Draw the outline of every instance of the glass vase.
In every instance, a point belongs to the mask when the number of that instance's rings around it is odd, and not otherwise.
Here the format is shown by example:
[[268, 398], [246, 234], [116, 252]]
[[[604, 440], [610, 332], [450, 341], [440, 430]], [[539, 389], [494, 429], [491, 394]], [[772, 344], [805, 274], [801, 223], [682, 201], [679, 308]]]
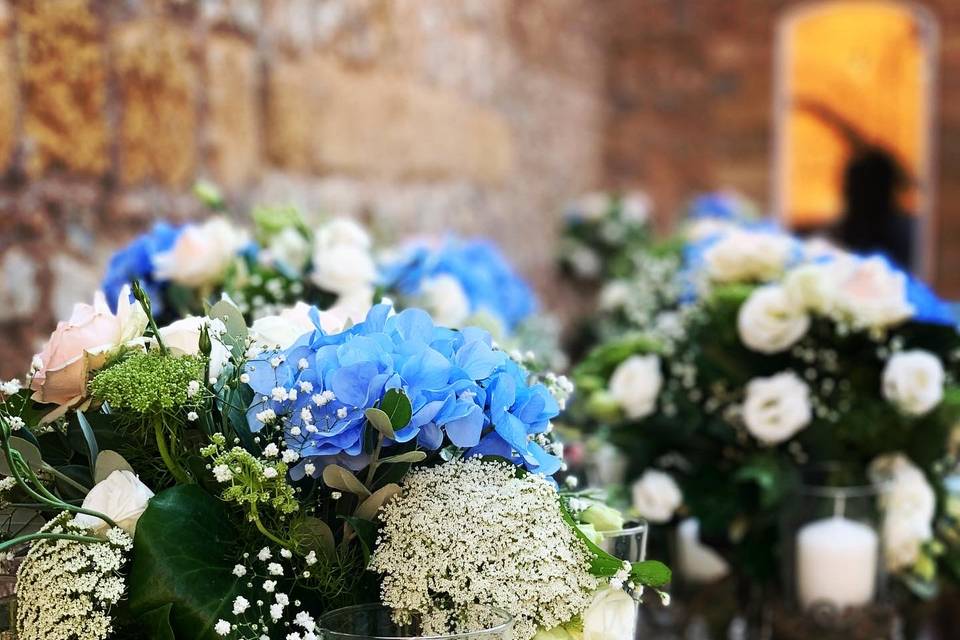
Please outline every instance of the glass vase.
[[599, 545], [603, 550], [620, 559], [631, 562], [640, 562], [646, 560], [649, 525], [644, 521], [626, 522], [620, 531], [604, 532], [602, 541]]
[[318, 620], [319, 636], [325, 640], [373, 640], [424, 639], [436, 640], [457, 639], [484, 640], [511, 640], [513, 617], [508, 613], [497, 608], [475, 605], [438, 618], [432, 616], [428, 619], [414, 612], [397, 611], [381, 604], [365, 604], [341, 608], [322, 615]]
[[894, 609], [886, 600], [886, 577], [883, 563], [882, 512], [883, 484], [848, 485], [830, 482], [831, 474], [817, 474], [814, 481], [807, 480], [792, 499], [786, 501], [781, 518], [784, 600], [774, 610], [772, 620], [775, 636], [787, 640], [810, 637], [813, 633], [823, 640], [834, 637], [855, 640], [862, 638], [889, 637], [898, 624]]

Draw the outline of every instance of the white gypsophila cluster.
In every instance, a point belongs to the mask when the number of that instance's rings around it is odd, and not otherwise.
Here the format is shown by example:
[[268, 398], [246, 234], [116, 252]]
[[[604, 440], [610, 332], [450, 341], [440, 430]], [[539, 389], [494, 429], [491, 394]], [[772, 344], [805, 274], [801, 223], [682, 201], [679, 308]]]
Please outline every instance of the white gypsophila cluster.
[[[17, 582], [17, 637], [23, 640], [104, 640], [111, 635], [113, 628], [110, 610], [124, 595], [125, 585], [120, 570], [125, 560], [125, 553], [132, 549], [132, 538], [120, 529], [110, 529], [102, 543], [91, 543], [54, 539], [35, 542], [20, 567]], [[53, 534], [89, 535], [88, 530], [70, 524], [71, 514], [65, 512], [46, 525], [43, 531]]]
[[412, 472], [405, 479], [402, 492], [381, 511], [383, 528], [369, 568], [383, 575], [382, 600], [392, 608], [421, 613], [437, 632], [444, 629], [448, 614], [479, 605], [498, 607], [514, 615], [516, 640], [528, 640], [540, 629], [551, 629], [584, 613], [599, 582], [590, 572], [591, 555], [561, 515], [557, 491], [544, 477], [530, 474], [518, 477], [516, 467], [507, 463], [470, 458]]
[[221, 618], [214, 624], [214, 631], [220, 636], [234, 640], [268, 640], [282, 637], [288, 640], [318, 640], [316, 620], [308, 611], [301, 609], [302, 604], [299, 599], [291, 597], [290, 593], [300, 580], [309, 580], [319, 557], [314, 550], [302, 558], [285, 549], [263, 547], [254, 554], [244, 553], [243, 562], [235, 565], [231, 573], [246, 587], [246, 592], [235, 596], [231, 603], [229, 619]]

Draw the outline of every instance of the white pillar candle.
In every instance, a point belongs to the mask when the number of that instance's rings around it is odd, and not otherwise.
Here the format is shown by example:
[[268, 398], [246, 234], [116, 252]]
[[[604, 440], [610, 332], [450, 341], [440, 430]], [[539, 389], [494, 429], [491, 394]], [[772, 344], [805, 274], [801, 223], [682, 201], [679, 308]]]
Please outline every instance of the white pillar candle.
[[715, 551], [701, 542], [699, 535], [699, 521], [695, 518], [689, 518], [680, 523], [677, 529], [677, 568], [681, 577], [693, 583], [704, 583], [716, 581], [727, 575], [729, 568], [723, 558]]
[[804, 609], [819, 601], [826, 601], [841, 609], [863, 605], [873, 601], [876, 586], [879, 540], [877, 533], [868, 525], [837, 516], [809, 523], [801, 528], [797, 537], [797, 573], [799, 600]]

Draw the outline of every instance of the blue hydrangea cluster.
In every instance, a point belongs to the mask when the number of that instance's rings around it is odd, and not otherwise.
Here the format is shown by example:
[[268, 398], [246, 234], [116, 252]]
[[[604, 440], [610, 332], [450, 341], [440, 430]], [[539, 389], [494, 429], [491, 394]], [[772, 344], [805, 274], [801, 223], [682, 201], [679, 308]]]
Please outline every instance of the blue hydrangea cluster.
[[481, 329], [469, 328], [459, 331], [435, 326], [429, 315], [420, 309], [408, 309], [393, 315], [388, 304], [373, 307], [364, 321], [338, 334], [326, 335], [319, 327], [286, 350], [265, 352], [245, 364], [246, 381], [256, 394], [247, 412], [249, 428], [256, 433], [267, 425], [282, 426], [287, 449], [299, 453], [299, 462], [290, 472], [296, 478], [310, 471], [315, 475], [331, 460], [358, 470], [367, 464], [369, 451], [365, 450], [367, 423], [364, 411], [377, 405], [389, 389], [403, 390], [412, 405], [412, 419], [386, 443], [390, 446], [415, 440], [419, 448], [433, 451], [449, 443], [465, 451], [465, 455], [500, 455], [532, 471], [552, 476], [560, 467], [560, 459], [552, 452], [547, 435], [550, 420], [560, 413], [557, 402], [543, 384], [529, 384], [526, 370], [492, 346], [491, 336]]
[[407, 251], [403, 257], [381, 267], [381, 277], [385, 286], [404, 295], [417, 295], [423, 283], [430, 278], [442, 275], [450, 275], [459, 282], [470, 303], [471, 312], [485, 311], [501, 319], [506, 328], [512, 329], [520, 322], [536, 311], [538, 304], [535, 294], [529, 285], [514, 269], [496, 246], [489, 241], [480, 239], [466, 240], [451, 238], [435, 249], [424, 246], [417, 246]]
[[116, 306], [121, 289], [135, 279], [139, 280], [143, 288], [151, 299], [155, 314], [159, 316], [163, 314], [163, 290], [166, 284], [154, 278], [153, 256], [168, 251], [173, 247], [182, 229], [165, 222], [158, 222], [151, 230], [137, 237], [130, 243], [113, 254], [109, 262], [101, 287], [113, 311], [116, 312]]
[[724, 191], [716, 191], [702, 194], [696, 197], [690, 204], [687, 215], [692, 220], [711, 218], [732, 221], [743, 221], [751, 219], [756, 215], [751, 203], [742, 196], [734, 192]]

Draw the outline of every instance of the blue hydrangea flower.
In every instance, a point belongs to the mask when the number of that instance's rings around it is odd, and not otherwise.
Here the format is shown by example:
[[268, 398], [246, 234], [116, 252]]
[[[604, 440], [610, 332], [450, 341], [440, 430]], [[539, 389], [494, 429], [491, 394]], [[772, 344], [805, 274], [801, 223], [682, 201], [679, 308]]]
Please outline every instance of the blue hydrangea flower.
[[469, 300], [471, 312], [485, 311], [501, 319], [506, 329], [512, 329], [521, 321], [536, 311], [538, 304], [535, 294], [529, 285], [513, 268], [496, 246], [489, 241], [477, 239], [466, 241], [450, 237], [438, 250], [420, 246], [410, 249], [402, 258], [381, 267], [381, 280], [386, 287], [405, 295], [418, 295], [425, 280], [441, 275], [449, 275], [457, 280]]
[[550, 420], [560, 412], [555, 400], [543, 384], [528, 385], [526, 371], [493, 346], [489, 333], [473, 327], [458, 331], [435, 326], [428, 313], [412, 308], [392, 316], [388, 304], [373, 307], [363, 322], [333, 336], [324, 333], [315, 314], [316, 330], [305, 335], [287, 350], [265, 352], [245, 364], [248, 383], [256, 395], [247, 412], [249, 428], [256, 433], [268, 424], [282, 426], [287, 446], [302, 458], [291, 474], [301, 478], [308, 461], [318, 468], [333, 460], [356, 469], [365, 466], [369, 452], [365, 451], [366, 409], [377, 406], [388, 389], [401, 389], [411, 402], [412, 418], [387, 445], [414, 441], [421, 449], [435, 450], [448, 443], [465, 450], [466, 455], [497, 452], [536, 472], [552, 475], [559, 469], [560, 460], [543, 447]]
[[688, 217], [693, 220], [709, 218], [732, 221], [745, 220], [755, 217], [755, 212], [752, 204], [745, 198], [735, 192], [727, 191], [717, 191], [702, 194], [695, 198], [691, 203], [688, 210]]
[[109, 262], [101, 287], [113, 312], [116, 312], [116, 306], [120, 290], [134, 279], [139, 279], [143, 288], [150, 297], [156, 314], [161, 315], [163, 311], [163, 290], [165, 283], [158, 281], [154, 278], [153, 256], [170, 250], [182, 229], [165, 222], [157, 222], [150, 231], [139, 236], [130, 243], [113, 254]]

